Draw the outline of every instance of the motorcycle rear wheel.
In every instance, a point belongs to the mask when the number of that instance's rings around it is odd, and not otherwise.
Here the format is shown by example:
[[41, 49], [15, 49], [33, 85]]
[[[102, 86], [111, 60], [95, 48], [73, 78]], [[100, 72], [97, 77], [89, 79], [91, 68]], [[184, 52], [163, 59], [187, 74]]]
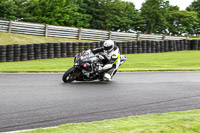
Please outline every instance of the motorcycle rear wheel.
[[62, 80], [66, 83], [70, 83], [74, 81], [74, 67], [73, 67], [69, 69], [64, 73], [64, 74], [62, 78]]

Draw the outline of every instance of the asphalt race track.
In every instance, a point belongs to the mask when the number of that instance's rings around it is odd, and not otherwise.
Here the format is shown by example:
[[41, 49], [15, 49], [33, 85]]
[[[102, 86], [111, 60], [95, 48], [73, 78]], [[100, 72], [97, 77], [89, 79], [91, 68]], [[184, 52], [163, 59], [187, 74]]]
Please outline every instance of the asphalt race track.
[[72, 84], [64, 84], [61, 79], [62, 75], [61, 73], [55, 74], [0, 74], [0, 132], [14, 131], [18, 130], [55, 126], [68, 123], [72, 123], [96, 121], [107, 119], [131, 116], [132, 115], [138, 115], [150, 113], [158, 113], [196, 109], [200, 109], [200, 72], [138, 72], [134, 73], [117, 73], [112, 82], [106, 83], [98, 81], [90, 82], [75, 82]]

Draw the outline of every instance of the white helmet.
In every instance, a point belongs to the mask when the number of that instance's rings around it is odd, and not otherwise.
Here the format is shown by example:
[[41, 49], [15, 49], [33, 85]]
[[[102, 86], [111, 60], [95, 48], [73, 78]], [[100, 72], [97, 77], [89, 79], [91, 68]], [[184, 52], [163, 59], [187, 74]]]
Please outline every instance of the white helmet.
[[106, 40], [103, 45], [104, 49], [104, 51], [108, 53], [111, 52], [114, 48], [114, 41], [110, 40]]

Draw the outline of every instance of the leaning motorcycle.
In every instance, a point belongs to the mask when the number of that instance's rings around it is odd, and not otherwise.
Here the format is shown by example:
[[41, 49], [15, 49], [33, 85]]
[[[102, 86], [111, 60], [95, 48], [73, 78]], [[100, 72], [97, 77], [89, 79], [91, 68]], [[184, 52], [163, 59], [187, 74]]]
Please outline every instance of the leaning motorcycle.
[[[70, 83], [74, 81], [87, 81], [98, 80], [103, 81], [103, 77], [105, 73], [105, 71], [100, 71], [98, 70], [99, 66], [103, 66], [104, 65], [102, 61], [103, 56], [99, 55], [100, 54], [95, 55], [90, 51], [92, 50], [87, 50], [77, 54], [74, 59], [74, 66], [67, 70], [64, 74], [62, 78], [62, 80], [66, 83]], [[126, 61], [126, 57], [124, 55], [120, 55], [120, 65], [121, 65]]]

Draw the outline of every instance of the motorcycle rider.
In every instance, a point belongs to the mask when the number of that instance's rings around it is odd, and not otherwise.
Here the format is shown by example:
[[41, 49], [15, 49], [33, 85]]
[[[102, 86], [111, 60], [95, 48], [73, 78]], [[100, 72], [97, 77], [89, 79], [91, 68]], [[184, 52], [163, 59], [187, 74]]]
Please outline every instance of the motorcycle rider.
[[[118, 68], [120, 64], [120, 53], [119, 48], [115, 45], [113, 40], [106, 40], [104, 43], [102, 48], [99, 48], [92, 50], [92, 52], [95, 56], [95, 54], [99, 54], [99, 58], [103, 61], [104, 66], [99, 66], [99, 71], [105, 71], [105, 73], [103, 79], [103, 80], [108, 81], [110, 81], [114, 75], [117, 71]], [[121, 64], [123, 63], [122, 61]]]

